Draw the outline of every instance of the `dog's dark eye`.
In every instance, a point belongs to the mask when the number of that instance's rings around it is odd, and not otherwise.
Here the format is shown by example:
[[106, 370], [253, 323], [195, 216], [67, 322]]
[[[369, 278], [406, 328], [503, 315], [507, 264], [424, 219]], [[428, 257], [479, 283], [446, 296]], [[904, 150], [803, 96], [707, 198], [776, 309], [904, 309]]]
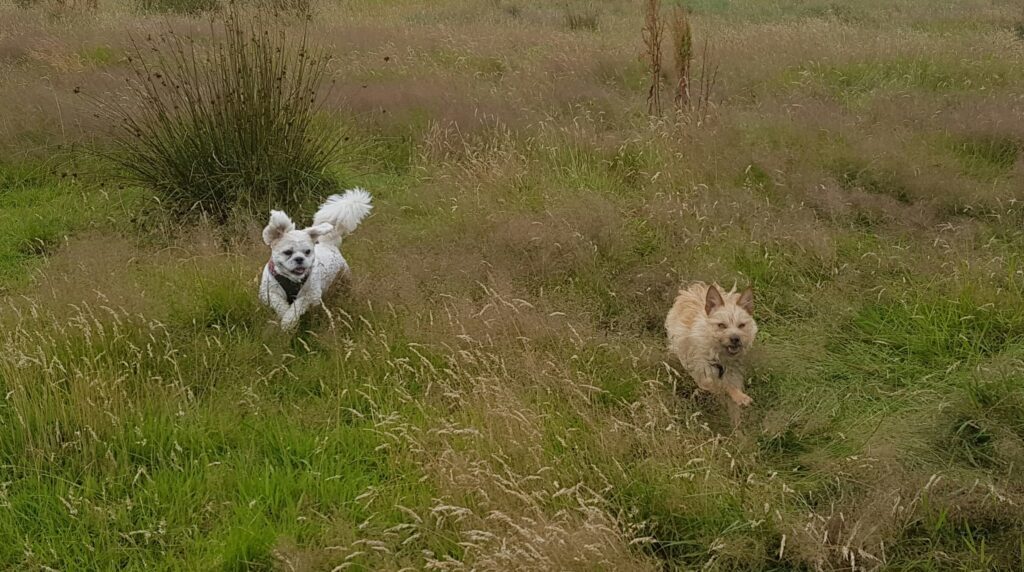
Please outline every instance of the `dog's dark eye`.
[[738, 328], [742, 329], [743, 328], [746, 326], [746, 323], [740, 323], [738, 326]]
[[308, 249], [304, 251], [304, 254], [307, 256], [309, 256], [311, 251]]
[[722, 323], [718, 323], [717, 325], [719, 329], [724, 329], [726, 328], [726, 324]]
[[293, 251], [291, 250], [286, 250], [283, 254], [290, 257], [293, 253]]

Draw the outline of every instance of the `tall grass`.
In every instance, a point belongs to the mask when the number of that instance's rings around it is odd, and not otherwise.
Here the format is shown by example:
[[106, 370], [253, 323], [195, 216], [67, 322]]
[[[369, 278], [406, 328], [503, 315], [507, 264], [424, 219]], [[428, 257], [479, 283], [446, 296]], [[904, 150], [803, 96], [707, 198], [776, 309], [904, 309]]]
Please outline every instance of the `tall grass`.
[[219, 0], [138, 0], [138, 7], [146, 11], [178, 13], [179, 14], [199, 14], [216, 10], [221, 7]]
[[173, 214], [204, 213], [221, 222], [237, 209], [289, 207], [332, 182], [326, 171], [335, 160], [341, 145], [341, 135], [318, 118], [328, 58], [309, 44], [305, 28], [299, 38], [291, 38], [283, 31], [275, 31], [266, 16], [250, 16], [233, 7], [211, 25], [214, 41], [207, 49], [170, 29], [141, 41], [133, 40], [130, 62], [132, 103], [96, 102], [103, 115], [110, 119], [117, 132], [106, 155], [121, 167], [127, 179], [153, 189]]
[[700, 69], [694, 74], [695, 53], [693, 43], [693, 35], [690, 19], [687, 10], [681, 7], [675, 7], [671, 18], [672, 46], [676, 77], [676, 87], [673, 101], [679, 111], [691, 111], [695, 113], [699, 121], [703, 121], [710, 110], [711, 96], [717, 82], [718, 66], [712, 62], [710, 57], [709, 38], [705, 36], [700, 56]]
[[[672, 52], [676, 82], [673, 101], [679, 111], [693, 111], [701, 123], [710, 111], [710, 99], [718, 77], [718, 66], [711, 62], [708, 37], [705, 37], [700, 59], [701, 65], [694, 78], [693, 66], [694, 60], [693, 35], [687, 10], [677, 6], [669, 18], [668, 24], [671, 32]], [[647, 68], [648, 77], [647, 102], [649, 115], [658, 116], [662, 114], [661, 96], [663, 79], [662, 44], [666, 23], [661, 11], [661, 0], [644, 0], [645, 25], [643, 29], [644, 53], [643, 58]]]
[[597, 31], [599, 22], [598, 13], [592, 8], [588, 9], [567, 9], [564, 19], [566, 28], [573, 31], [583, 30], [592, 31]]
[[690, 105], [690, 80], [693, 55], [692, 42], [692, 34], [689, 19], [685, 9], [676, 6], [671, 22], [672, 28], [673, 54], [677, 77], [675, 100], [676, 108], [683, 109]]
[[26, 9], [36, 6], [45, 6], [53, 16], [58, 16], [68, 12], [98, 10], [98, 0], [14, 0], [14, 5]]
[[649, 78], [648, 95], [647, 99], [649, 115], [661, 115], [662, 61], [662, 37], [664, 30], [664, 25], [660, 18], [660, 0], [645, 0], [644, 7], [645, 25], [643, 29], [643, 36], [645, 48], [644, 55], [648, 70]]

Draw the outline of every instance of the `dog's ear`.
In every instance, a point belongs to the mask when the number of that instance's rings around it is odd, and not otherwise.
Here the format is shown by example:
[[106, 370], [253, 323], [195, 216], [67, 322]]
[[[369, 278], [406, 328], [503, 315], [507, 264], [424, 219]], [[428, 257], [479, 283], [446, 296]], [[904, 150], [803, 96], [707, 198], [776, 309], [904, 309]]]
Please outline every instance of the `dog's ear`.
[[311, 238], [315, 242], [322, 236], [332, 231], [334, 227], [328, 223], [321, 223], [305, 229], [305, 231]]
[[752, 316], [754, 311], [754, 292], [752, 287], [747, 287], [741, 294], [737, 304]]
[[271, 245], [287, 233], [295, 229], [293, 222], [284, 212], [280, 211], [272, 210], [270, 216], [269, 222], [263, 231], [263, 239], [267, 245]]
[[705, 303], [705, 310], [707, 315], [711, 315], [715, 309], [725, 304], [724, 301], [717, 287], [713, 284], [708, 287]]

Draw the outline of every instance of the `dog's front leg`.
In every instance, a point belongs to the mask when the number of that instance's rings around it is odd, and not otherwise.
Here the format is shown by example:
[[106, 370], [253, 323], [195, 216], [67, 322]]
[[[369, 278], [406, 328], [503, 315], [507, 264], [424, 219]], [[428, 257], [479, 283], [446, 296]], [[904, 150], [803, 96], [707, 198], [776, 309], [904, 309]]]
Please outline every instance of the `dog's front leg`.
[[283, 320], [290, 307], [284, 294], [279, 292], [265, 282], [261, 289], [261, 296], [264, 302], [276, 313], [279, 320]]
[[744, 407], [748, 406], [752, 404], [752, 398], [744, 392], [741, 388], [730, 385], [726, 385], [725, 390], [732, 401], [737, 405]]
[[298, 322], [298, 317], [293, 310], [293, 307], [286, 311], [280, 322], [281, 329], [287, 332], [294, 329]]
[[727, 410], [729, 417], [734, 428], [738, 428], [742, 420], [742, 410], [751, 404], [752, 400], [743, 390], [743, 379], [742, 374], [736, 371], [726, 371], [720, 382], [721, 391], [720, 398]]
[[297, 325], [304, 312], [304, 309], [300, 308], [300, 303], [297, 298], [296, 301], [290, 306], [281, 319], [281, 328], [286, 331], [292, 331]]
[[724, 391], [735, 404], [741, 407], [745, 407], [751, 405], [752, 399], [743, 391], [744, 385], [743, 377], [739, 371], [726, 371], [722, 381]]
[[701, 368], [690, 371], [692, 377], [700, 389], [716, 394], [721, 392], [721, 384], [716, 369], [710, 366], [706, 366]]
[[296, 327], [300, 319], [310, 307], [319, 303], [320, 296], [310, 293], [301, 293], [299, 295], [285, 313], [281, 320], [281, 326], [284, 331], [291, 331]]

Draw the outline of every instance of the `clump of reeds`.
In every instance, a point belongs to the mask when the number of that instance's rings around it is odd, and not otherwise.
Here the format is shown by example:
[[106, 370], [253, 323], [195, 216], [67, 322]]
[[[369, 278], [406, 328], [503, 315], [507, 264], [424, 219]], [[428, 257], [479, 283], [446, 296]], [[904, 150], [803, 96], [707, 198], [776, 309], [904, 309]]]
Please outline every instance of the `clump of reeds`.
[[711, 110], [711, 97], [717, 84], [718, 72], [718, 64], [711, 61], [708, 37], [705, 37], [700, 58], [701, 64], [697, 79], [696, 90], [696, 97], [690, 97], [690, 110], [694, 112], [698, 121], [703, 122]]
[[[705, 119], [711, 107], [710, 98], [717, 80], [718, 67], [710, 61], [708, 37], [704, 38], [699, 71], [694, 74], [695, 62], [694, 38], [688, 13], [683, 7], [675, 7], [670, 20], [675, 77], [674, 104], [679, 112], [693, 112], [700, 122]], [[660, 0], [645, 0], [645, 25], [643, 35], [645, 48], [644, 57], [648, 67], [649, 81], [647, 101], [649, 115], [660, 116], [662, 112], [661, 96], [662, 80], [661, 44], [665, 25], [661, 16]]]
[[116, 131], [112, 148], [102, 153], [116, 163], [129, 181], [149, 187], [174, 214], [204, 213], [221, 222], [237, 209], [287, 208], [332, 182], [326, 171], [337, 158], [342, 136], [319, 119], [321, 94], [327, 71], [327, 56], [309, 46], [305, 29], [297, 39], [272, 29], [265, 16], [247, 16], [232, 7], [211, 24], [214, 40], [205, 50], [195, 40], [170, 30], [140, 41], [135, 39], [130, 57], [132, 99], [127, 103], [94, 100]]
[[685, 10], [677, 6], [673, 12], [672, 25], [673, 53], [677, 78], [675, 97], [674, 101], [678, 109], [688, 108], [690, 104], [690, 80], [693, 55], [692, 42], [692, 34], [689, 19]]
[[660, 0], [645, 0], [645, 25], [643, 29], [643, 36], [645, 47], [645, 59], [647, 64], [649, 76], [648, 100], [648, 114], [653, 115], [661, 115], [662, 56], [661, 49], [664, 25], [660, 18]]

